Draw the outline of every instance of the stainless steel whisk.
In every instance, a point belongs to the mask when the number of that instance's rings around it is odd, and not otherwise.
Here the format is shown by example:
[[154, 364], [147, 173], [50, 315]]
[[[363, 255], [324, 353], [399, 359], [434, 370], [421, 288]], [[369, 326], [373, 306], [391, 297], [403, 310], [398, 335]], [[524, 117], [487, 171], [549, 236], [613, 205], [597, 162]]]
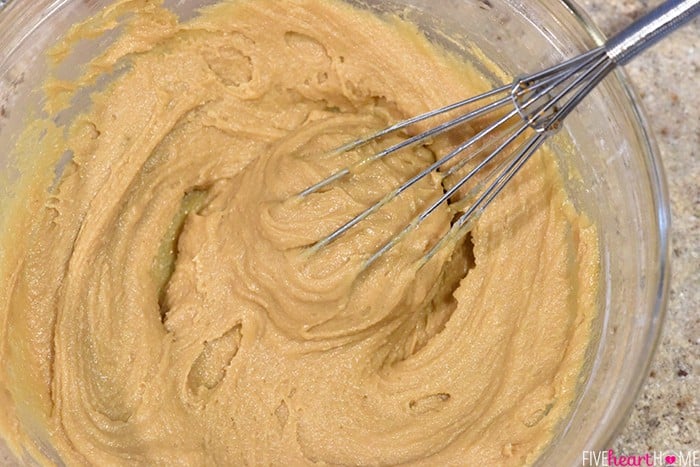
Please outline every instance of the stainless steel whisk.
[[[520, 78], [510, 84], [400, 122], [367, 137], [352, 142], [334, 150], [333, 154], [342, 154], [415, 124], [476, 103], [482, 106], [393, 145], [353, 165], [340, 170], [301, 192], [299, 196], [303, 198], [349, 175], [358, 166], [377, 161], [403, 149], [423, 143], [462, 124], [487, 115], [499, 109], [504, 113], [488, 126], [444, 156], [390, 192], [380, 200], [310, 247], [311, 252], [317, 251], [332, 242], [428, 175], [437, 171], [481, 141], [490, 140], [439, 175], [444, 179], [452, 175], [473, 161], [478, 163], [442, 195], [368, 258], [365, 263], [367, 267], [392, 248], [444, 203], [448, 202], [458, 191], [488, 166], [497, 165], [458, 203], [465, 208], [447, 233], [422, 257], [425, 263], [448, 242], [464, 235], [473, 221], [496, 197], [549, 135], [559, 129], [563, 120], [588, 93], [614, 68], [625, 63], [696, 16], [700, 13], [700, 0], [669, 0], [633, 23], [601, 46], [543, 71]], [[497, 161], [509, 146], [529, 130], [533, 135], [501, 161]], [[507, 123], [517, 117], [515, 127]], [[476, 159], [490, 151], [482, 160]]]

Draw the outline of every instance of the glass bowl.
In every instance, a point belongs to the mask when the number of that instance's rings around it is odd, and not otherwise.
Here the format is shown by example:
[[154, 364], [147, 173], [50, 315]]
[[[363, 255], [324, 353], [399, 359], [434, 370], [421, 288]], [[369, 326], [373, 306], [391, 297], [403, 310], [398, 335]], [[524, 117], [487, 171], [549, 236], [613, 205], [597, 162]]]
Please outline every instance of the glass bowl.
[[[560, 162], [564, 173], [579, 173], [568, 180], [568, 190], [578, 207], [588, 213], [599, 228], [601, 261], [600, 310], [579, 391], [569, 417], [561, 422], [556, 437], [537, 462], [541, 465], [581, 465], [583, 450], [604, 450], [626, 419], [647, 371], [660, 331], [667, 298], [669, 205], [661, 163], [634, 95], [623, 72], [618, 70], [605, 80], [567, 120], [564, 131], [551, 143], [555, 150], [572, 143], [578, 150]], [[536, 71], [601, 43], [603, 38], [587, 16], [571, 0], [348, 0], [365, 8], [397, 14], [417, 24], [431, 40], [469, 59], [478, 56], [478, 49], [511, 76]], [[13, 201], [13, 191], [7, 186], [21, 182], [19, 173], [13, 169], [12, 147], [28, 116], [41, 114], [40, 85], [46, 73], [44, 53], [73, 23], [92, 15], [105, 3], [75, 0], [0, 0], [0, 179], [5, 186], [0, 188], [0, 233], [7, 227], [4, 212]], [[4, 465], [33, 464], [26, 452], [11, 453], [0, 439], [0, 462]], [[164, 2], [184, 18], [191, 16], [196, 9], [213, 1], [199, 0]], [[95, 54], [87, 47], [84, 56], [86, 62]], [[492, 76], [496, 85], [505, 77]]]

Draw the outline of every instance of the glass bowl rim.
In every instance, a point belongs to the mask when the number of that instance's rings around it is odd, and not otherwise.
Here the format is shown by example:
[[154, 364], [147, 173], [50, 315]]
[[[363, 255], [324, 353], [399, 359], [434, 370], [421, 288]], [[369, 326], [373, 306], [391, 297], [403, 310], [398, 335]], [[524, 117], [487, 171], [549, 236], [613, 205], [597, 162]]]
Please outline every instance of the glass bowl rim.
[[[657, 252], [659, 260], [657, 271], [659, 275], [655, 297], [650, 309], [649, 324], [646, 329], [645, 346], [637, 355], [633, 356], [633, 366], [636, 370], [627, 389], [630, 396], [617, 406], [608, 407], [618, 412], [618, 417], [614, 418], [606, 437], [595, 440], [602, 446], [609, 446], [625, 426], [645, 382], [662, 334], [663, 324], [667, 309], [670, 273], [670, 262], [669, 258], [671, 217], [668, 187], [660, 153], [642, 106], [642, 102], [623, 67], [616, 67], [608, 77], [616, 81], [624, 93], [622, 110], [628, 112], [631, 117], [631, 125], [637, 134], [639, 143], [643, 150], [639, 155], [646, 168], [656, 220], [655, 232], [658, 236]], [[575, 0], [554, 0], [566, 9], [581, 28], [597, 46], [605, 45], [606, 37], [589, 15]]]

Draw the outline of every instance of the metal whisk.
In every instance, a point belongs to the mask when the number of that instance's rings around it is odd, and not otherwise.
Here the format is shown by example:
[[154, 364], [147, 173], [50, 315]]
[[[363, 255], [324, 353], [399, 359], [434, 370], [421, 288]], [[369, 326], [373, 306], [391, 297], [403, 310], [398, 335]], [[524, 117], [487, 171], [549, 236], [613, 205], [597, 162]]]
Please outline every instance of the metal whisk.
[[[393, 247], [444, 203], [448, 203], [458, 191], [482, 172], [488, 171], [459, 203], [463, 210], [450, 229], [423, 257], [425, 263], [447, 243], [463, 236], [477, 217], [493, 200], [547, 138], [560, 127], [563, 120], [588, 93], [614, 68], [625, 63], [700, 13], [700, 0], [669, 0], [639, 19], [601, 46], [543, 71], [522, 77], [510, 84], [398, 123], [369, 136], [352, 142], [334, 150], [334, 154], [345, 153], [415, 124], [473, 104], [482, 106], [391, 146], [355, 164], [341, 170], [301, 192], [299, 197], [305, 197], [349, 175], [356, 167], [382, 159], [400, 150], [423, 143], [441, 134], [480, 117], [496, 114], [495, 121], [447, 154], [390, 192], [380, 200], [310, 247], [310, 252], [319, 251], [427, 176], [446, 167], [449, 162], [461, 155], [462, 159], [440, 174], [443, 179], [454, 174], [471, 162], [477, 164], [364, 262], [366, 268]], [[514, 151], [506, 154], [507, 149], [527, 132], [532, 135]], [[479, 142], [485, 143], [474, 152], [466, 153]], [[518, 122], [514, 127], [509, 124], [514, 119]]]

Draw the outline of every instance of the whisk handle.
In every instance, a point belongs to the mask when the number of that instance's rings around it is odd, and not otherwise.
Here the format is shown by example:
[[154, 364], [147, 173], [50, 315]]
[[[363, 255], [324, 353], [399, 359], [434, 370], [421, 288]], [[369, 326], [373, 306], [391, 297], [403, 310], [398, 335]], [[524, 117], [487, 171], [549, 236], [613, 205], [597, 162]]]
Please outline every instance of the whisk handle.
[[615, 63], [622, 66], [638, 54], [694, 18], [700, 13], [700, 0], [668, 0], [637, 20], [609, 40], [605, 46], [608, 57]]

